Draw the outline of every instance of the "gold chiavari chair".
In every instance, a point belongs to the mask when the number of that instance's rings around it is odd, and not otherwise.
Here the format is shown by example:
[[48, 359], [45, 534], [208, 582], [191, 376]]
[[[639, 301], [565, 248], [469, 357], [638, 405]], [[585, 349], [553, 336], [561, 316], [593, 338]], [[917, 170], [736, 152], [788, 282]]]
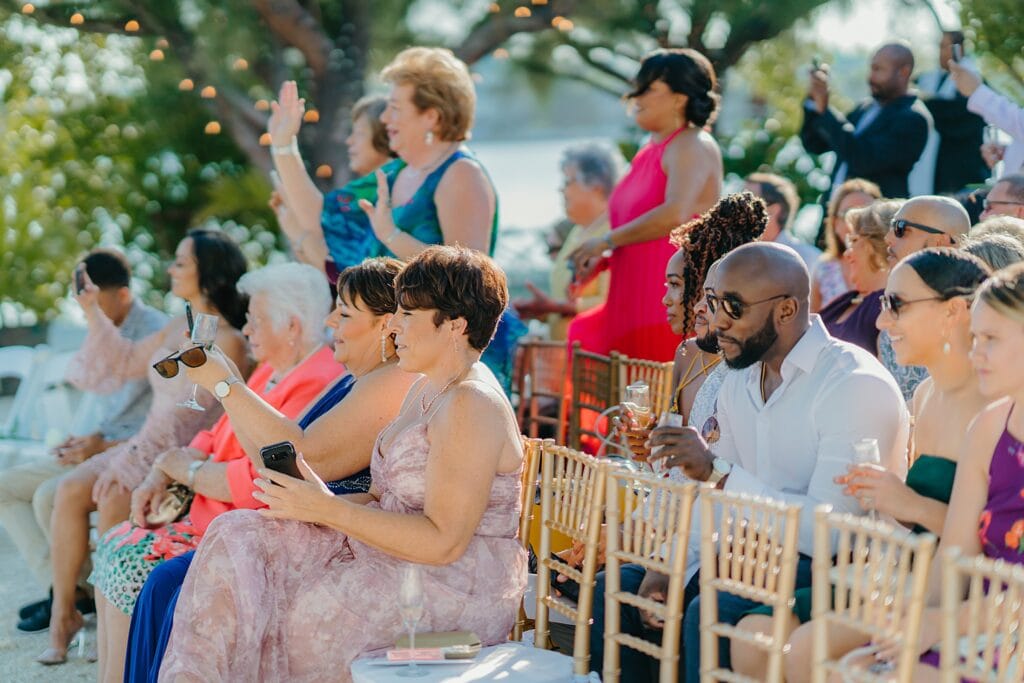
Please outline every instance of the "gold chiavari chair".
[[[533, 523], [541, 454], [544, 444], [554, 445], [554, 441], [531, 438], [524, 441], [524, 456], [522, 480], [521, 503], [521, 510], [519, 524], [519, 539], [525, 550], [529, 550], [531, 528]], [[518, 641], [522, 639], [522, 634], [527, 624], [527, 618], [525, 610], [521, 602], [516, 622], [513, 627], [511, 639]]]
[[951, 683], [966, 679], [987, 683], [1019, 683], [1024, 680], [1024, 567], [982, 557], [963, 557], [958, 548], [952, 548], [943, 555], [943, 571], [941, 667], [941, 681]]
[[[517, 414], [521, 432], [532, 438], [536, 438], [542, 425], [553, 429], [555, 439], [560, 442], [565, 437], [565, 385], [568, 353], [565, 342], [529, 338], [520, 341], [517, 350], [517, 371], [514, 383], [519, 399]], [[555, 407], [555, 417], [542, 413], [544, 404]]]
[[[589, 671], [589, 633], [606, 487], [606, 470], [614, 465], [577, 451], [545, 442], [543, 446], [541, 460], [541, 533], [536, 587], [537, 605], [534, 642], [537, 647], [547, 648], [549, 636], [549, 610], [555, 610], [575, 622], [573, 671], [584, 677]], [[558, 533], [584, 545], [584, 557], [581, 568], [572, 567], [552, 556], [552, 535]], [[578, 600], [575, 605], [554, 595], [550, 586], [552, 572], [565, 575], [579, 584]]]
[[582, 350], [579, 341], [573, 343], [571, 366], [571, 379], [572, 385], [571, 404], [569, 408], [569, 422], [568, 445], [572, 448], [580, 450], [584, 436], [592, 437], [596, 441], [601, 441], [601, 436], [596, 429], [598, 416], [619, 401], [617, 388], [618, 374], [611, 357]]
[[[618, 683], [620, 676], [620, 645], [636, 649], [660, 661], [659, 683], [675, 683], [677, 677], [687, 552], [687, 542], [693, 505], [698, 490], [695, 482], [681, 483], [650, 475], [641, 475], [624, 470], [610, 470], [607, 475], [606, 494], [606, 520], [607, 530], [606, 557], [605, 620], [603, 678], [604, 683]], [[665, 604], [653, 601], [621, 589], [619, 568], [621, 564], [639, 564], [650, 572], [658, 572], [669, 577]], [[661, 646], [620, 632], [620, 607], [624, 604], [646, 610], [663, 620]]]
[[[931, 534], [915, 534], [887, 523], [844, 513], [834, 513], [827, 504], [815, 509], [815, 536], [812, 581], [812, 616], [814, 620], [812, 668], [812, 683], [824, 683], [832, 673], [842, 672], [844, 680], [854, 683], [873, 681], [909, 681], [918, 656], [917, 645], [929, 569], [936, 541]], [[861, 648], [837, 660], [829, 658], [829, 629], [834, 625], [864, 633], [864, 643], [884, 643], [899, 650], [894, 671], [874, 672], [856, 664], [851, 655], [871, 655], [875, 646]], [[837, 549], [833, 566], [832, 547]]]
[[[701, 490], [701, 559], [700, 582], [701, 682], [708, 683], [719, 680], [751, 682], [755, 681], [719, 667], [719, 637], [739, 641], [769, 653], [766, 680], [770, 683], [782, 683], [783, 661], [788, 633], [786, 629], [795, 589], [800, 506], [744, 495], [729, 493], [708, 487]], [[718, 622], [718, 592], [725, 592], [773, 606], [772, 633], [756, 637], [733, 626]]]
[[617, 369], [616, 385], [614, 389], [615, 401], [621, 401], [623, 392], [628, 385], [637, 381], [643, 381], [647, 383], [650, 389], [651, 407], [651, 414], [656, 416], [671, 409], [672, 401], [672, 380], [673, 362], [658, 362], [627, 357], [617, 352], [611, 352], [612, 365]]

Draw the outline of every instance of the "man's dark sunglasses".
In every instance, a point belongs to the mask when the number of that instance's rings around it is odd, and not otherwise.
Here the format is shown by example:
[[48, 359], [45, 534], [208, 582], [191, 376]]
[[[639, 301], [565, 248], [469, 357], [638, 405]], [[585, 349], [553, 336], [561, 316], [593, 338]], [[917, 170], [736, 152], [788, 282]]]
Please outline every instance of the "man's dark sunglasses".
[[194, 368], [201, 366], [206, 362], [207, 358], [206, 352], [202, 346], [197, 346], [173, 354], [153, 364], [153, 367], [161, 377], [168, 379], [175, 377], [179, 372], [179, 362], [189, 367]]
[[948, 234], [941, 230], [930, 226], [901, 219], [892, 219], [890, 226], [896, 238], [901, 239], [905, 236], [907, 227], [914, 228], [930, 234]]
[[706, 290], [706, 300], [709, 312], [714, 316], [720, 304], [723, 310], [728, 316], [734, 320], [739, 320], [743, 315], [746, 309], [753, 306], [779, 299], [789, 298], [792, 295], [786, 294], [780, 294], [760, 300], [752, 302], [745, 302], [734, 295], [728, 294], [720, 297]]

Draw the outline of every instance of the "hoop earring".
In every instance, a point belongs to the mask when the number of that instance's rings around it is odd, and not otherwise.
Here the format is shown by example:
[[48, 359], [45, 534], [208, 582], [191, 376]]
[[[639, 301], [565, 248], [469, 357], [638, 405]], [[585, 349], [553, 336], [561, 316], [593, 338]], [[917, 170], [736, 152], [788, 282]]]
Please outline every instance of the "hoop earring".
[[424, 138], [425, 143], [429, 146], [433, 145], [434, 141], [434, 134], [432, 130], [428, 130]]

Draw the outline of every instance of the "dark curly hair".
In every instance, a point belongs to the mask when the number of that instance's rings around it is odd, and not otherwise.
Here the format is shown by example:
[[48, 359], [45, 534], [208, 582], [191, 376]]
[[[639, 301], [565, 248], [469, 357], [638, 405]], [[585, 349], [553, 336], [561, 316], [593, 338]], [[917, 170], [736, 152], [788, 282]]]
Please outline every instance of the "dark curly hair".
[[634, 89], [626, 95], [627, 99], [635, 98], [646, 92], [655, 81], [662, 80], [673, 92], [686, 95], [688, 99], [683, 113], [687, 122], [702, 127], [713, 120], [719, 104], [720, 97], [715, 91], [717, 84], [715, 72], [711, 63], [701, 52], [684, 47], [683, 49], [659, 49], [649, 54], [642, 60], [639, 71], [634, 80]]
[[189, 231], [186, 236], [191, 239], [194, 254], [197, 264], [200, 291], [216, 308], [219, 314], [235, 328], [240, 330], [244, 325], [248, 302], [248, 297], [240, 293], [237, 288], [238, 281], [247, 270], [247, 262], [237, 243], [223, 231], [198, 228]]
[[765, 202], [748, 191], [725, 196], [713, 207], [699, 217], [674, 229], [670, 236], [671, 243], [685, 253], [684, 284], [684, 336], [692, 331], [694, 306], [702, 294], [702, 287], [710, 266], [735, 248], [758, 239], [767, 225], [768, 217]]

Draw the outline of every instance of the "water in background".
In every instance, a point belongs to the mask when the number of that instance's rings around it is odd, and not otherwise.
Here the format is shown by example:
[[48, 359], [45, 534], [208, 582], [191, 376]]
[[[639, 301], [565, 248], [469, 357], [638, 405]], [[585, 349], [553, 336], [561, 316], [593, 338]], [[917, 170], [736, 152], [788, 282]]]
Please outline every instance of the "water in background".
[[499, 204], [500, 229], [495, 258], [506, 271], [513, 297], [527, 295], [523, 282], [529, 280], [546, 290], [550, 266], [545, 239], [548, 229], [564, 217], [560, 187], [562, 180], [560, 161], [566, 148], [580, 143], [599, 142], [614, 149], [614, 141], [609, 138], [562, 138], [541, 140], [509, 141], [473, 141], [471, 147], [489, 173], [496, 187]]

